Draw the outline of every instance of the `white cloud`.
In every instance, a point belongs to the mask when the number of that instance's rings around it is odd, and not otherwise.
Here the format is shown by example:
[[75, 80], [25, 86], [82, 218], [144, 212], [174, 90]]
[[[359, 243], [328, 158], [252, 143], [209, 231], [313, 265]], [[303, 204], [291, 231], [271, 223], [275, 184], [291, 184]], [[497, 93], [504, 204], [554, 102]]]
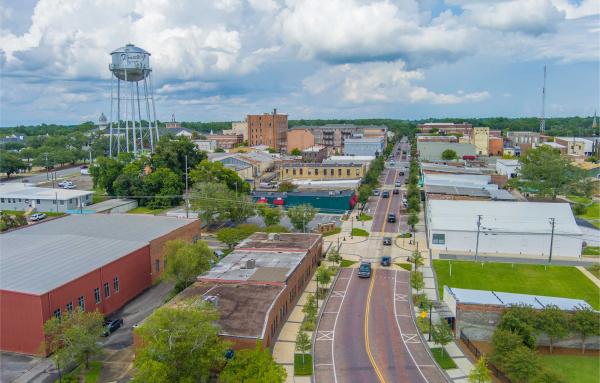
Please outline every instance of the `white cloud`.
[[325, 68], [310, 76], [303, 81], [304, 89], [314, 95], [324, 95], [332, 100], [340, 98], [345, 101], [356, 104], [377, 102], [392, 103], [397, 102], [418, 103], [423, 102], [435, 104], [455, 104], [467, 102], [475, 102], [483, 100], [489, 97], [489, 93], [485, 91], [469, 93], [459, 91], [453, 94], [433, 92], [424, 87], [413, 84], [425, 78], [423, 72], [414, 70], [406, 70], [405, 65], [402, 61], [389, 62], [366, 63], [356, 64], [344, 64]]

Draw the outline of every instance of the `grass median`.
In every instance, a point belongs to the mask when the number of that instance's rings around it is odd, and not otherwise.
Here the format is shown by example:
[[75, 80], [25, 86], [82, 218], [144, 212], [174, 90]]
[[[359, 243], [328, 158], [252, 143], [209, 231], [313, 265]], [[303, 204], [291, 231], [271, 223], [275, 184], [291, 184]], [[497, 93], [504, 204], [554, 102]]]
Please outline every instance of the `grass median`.
[[501, 263], [484, 263], [465, 261], [452, 261], [452, 276], [450, 276], [450, 261], [444, 260], [434, 260], [433, 264], [435, 269], [441, 297], [443, 293], [443, 286], [470, 289], [550, 296], [578, 299], [583, 299], [596, 309], [600, 309], [600, 290], [582, 273], [574, 267], [566, 266], [553, 266]]
[[546, 368], [564, 377], [568, 382], [587, 383], [597, 383], [600, 375], [600, 358], [595, 356], [573, 355], [540, 355], [540, 363]]
[[313, 371], [312, 366], [312, 354], [304, 354], [304, 356], [302, 354], [294, 354], [294, 376], [308, 376], [312, 375]]

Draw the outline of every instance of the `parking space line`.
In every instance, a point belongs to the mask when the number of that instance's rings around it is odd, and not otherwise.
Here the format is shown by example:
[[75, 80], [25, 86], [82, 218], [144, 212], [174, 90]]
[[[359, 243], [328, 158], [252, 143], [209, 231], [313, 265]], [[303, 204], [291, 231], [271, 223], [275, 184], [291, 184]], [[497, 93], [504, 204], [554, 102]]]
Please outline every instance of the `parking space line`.
[[[338, 382], [337, 377], [337, 375], [335, 367], [335, 332], [339, 316], [339, 312], [341, 312], [345, 298], [346, 294], [344, 294], [337, 313], [335, 319], [333, 329], [333, 337], [331, 350], [332, 362], [334, 381], [336, 383]], [[344, 293], [348, 292], [349, 287], [352, 282], [352, 277], [354, 274], [354, 269], [352, 269], [351, 274], [352, 275], [348, 278], [350, 279], [345, 288]]]

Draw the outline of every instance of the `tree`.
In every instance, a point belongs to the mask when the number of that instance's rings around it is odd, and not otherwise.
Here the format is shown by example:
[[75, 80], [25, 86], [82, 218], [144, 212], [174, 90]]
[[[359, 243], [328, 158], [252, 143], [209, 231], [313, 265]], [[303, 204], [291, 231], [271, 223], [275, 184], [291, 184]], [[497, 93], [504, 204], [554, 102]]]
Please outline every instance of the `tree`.
[[496, 328], [492, 336], [493, 351], [491, 357], [492, 362], [503, 369], [507, 357], [515, 348], [519, 347], [523, 344], [521, 336], [509, 330], [500, 328]]
[[122, 152], [116, 160], [115, 158], [101, 157], [97, 158], [95, 165], [89, 168], [89, 172], [93, 179], [93, 186], [103, 188], [109, 196], [113, 196], [115, 194], [114, 187], [114, 181], [121, 175], [126, 164], [130, 163], [132, 158]]
[[420, 200], [418, 196], [413, 196], [408, 199], [408, 210], [412, 213], [419, 213], [420, 211]]
[[218, 313], [212, 304], [200, 300], [196, 302], [184, 302], [176, 308], [168, 307], [159, 308], [135, 330], [140, 339], [140, 346], [136, 351], [134, 362], [134, 382], [155, 382], [159, 383], [178, 382], [207, 382], [211, 371], [223, 365], [224, 355], [228, 345], [219, 339], [217, 322], [219, 318]]
[[285, 227], [281, 225], [272, 225], [264, 228], [263, 231], [267, 233], [289, 233], [289, 230]]
[[302, 153], [300, 149], [298, 148], [293, 148], [290, 153], [291, 155], [296, 156], [300, 156]]
[[268, 348], [263, 349], [261, 343], [257, 341], [256, 348], [237, 351], [232, 359], [228, 361], [225, 367], [219, 375], [219, 383], [257, 383], [262, 382], [283, 383], [287, 377], [287, 373], [283, 367], [275, 362]]
[[414, 264], [414, 270], [417, 271], [419, 267], [424, 265], [424, 259], [420, 252], [415, 250], [411, 255], [410, 260], [410, 262]]
[[172, 138], [164, 135], [157, 144], [154, 152], [151, 157], [153, 167], [158, 168], [165, 167], [176, 173], [182, 180], [185, 172], [186, 155], [187, 161], [188, 169], [193, 169], [201, 161], [207, 158], [206, 153], [198, 151], [194, 143], [188, 137], [182, 137]]
[[423, 289], [425, 285], [423, 275], [421, 272], [417, 271], [412, 271], [410, 277], [411, 287], [417, 290], [417, 294], [421, 289]]
[[544, 369], [535, 376], [531, 382], [532, 383], [568, 383], [564, 378], [564, 377], [552, 371], [550, 371], [546, 369]]
[[327, 258], [327, 260], [335, 264], [340, 264], [342, 260], [342, 258], [338, 250], [334, 248], [332, 248], [329, 252]]
[[142, 191], [143, 195], [148, 197], [141, 199], [142, 204], [154, 208], [164, 208], [177, 205], [181, 200], [183, 184], [180, 177], [171, 169], [165, 167], [161, 167], [146, 175], [142, 179]]
[[289, 181], [283, 181], [279, 183], [278, 190], [280, 192], [289, 192], [295, 190], [295, 185]]
[[536, 345], [536, 331], [535, 324], [536, 313], [529, 305], [513, 305], [504, 312], [498, 324], [498, 328], [509, 330], [519, 335], [522, 339], [522, 343], [531, 349], [534, 349]]
[[196, 183], [190, 195], [193, 209], [199, 212], [200, 217], [209, 224], [230, 220], [234, 222], [241, 222], [254, 214], [254, 204], [249, 196], [228, 189], [226, 185], [221, 183]]
[[434, 343], [441, 345], [441, 351], [443, 356], [445, 351], [444, 347], [454, 339], [454, 337], [451, 329], [447, 322], [443, 321], [433, 326], [432, 331], [432, 336]]
[[598, 316], [590, 307], [584, 306], [578, 306], [575, 311], [571, 319], [571, 325], [572, 331], [578, 334], [581, 340], [581, 349], [582, 353], [585, 353], [585, 342], [588, 336], [600, 335], [600, 321]]
[[314, 218], [317, 213], [317, 209], [309, 204], [302, 204], [288, 208], [287, 214], [292, 224], [297, 230], [301, 231], [306, 232], [306, 225]]
[[556, 341], [564, 338], [569, 333], [569, 319], [565, 312], [564, 312], [555, 305], [546, 305], [539, 313], [537, 316], [537, 328], [546, 333], [549, 339], [550, 353], [553, 353], [553, 346]]
[[12, 173], [13, 174], [19, 171], [19, 170], [23, 170], [27, 169], [27, 165], [16, 155], [3, 150], [0, 154], [0, 173], [6, 173], [8, 179]]
[[281, 209], [274, 207], [269, 207], [266, 203], [258, 206], [257, 210], [259, 214], [263, 219], [266, 226], [276, 225], [279, 224], [281, 217]]
[[197, 276], [210, 269], [211, 265], [211, 261], [215, 260], [214, 253], [203, 240], [195, 243], [189, 243], [179, 239], [166, 241], [164, 249], [166, 264], [166, 268], [163, 275], [165, 279], [172, 281], [175, 285], [175, 291], [180, 292], [190, 285], [196, 280]]
[[373, 190], [371, 186], [367, 184], [364, 184], [359, 187], [358, 192], [358, 202], [359, 202], [364, 205], [364, 204], [368, 202], [369, 197], [373, 194]]
[[78, 363], [85, 363], [85, 367], [88, 368], [90, 358], [102, 352], [99, 344], [99, 340], [104, 331], [103, 316], [99, 311], [87, 312], [78, 309], [71, 312], [67, 312], [59, 318], [55, 316], [44, 323], [45, 342], [42, 347], [46, 347], [47, 351], [55, 353], [55, 360], [63, 365], [71, 361]]
[[414, 212], [411, 212], [407, 220], [407, 224], [410, 226], [413, 233], [415, 232], [415, 226], [419, 221], [418, 215]]
[[453, 160], [457, 158], [457, 152], [451, 149], [447, 149], [443, 151], [441, 156], [443, 160]]
[[248, 236], [243, 232], [237, 228], [223, 228], [218, 230], [216, 235], [218, 240], [223, 243], [227, 244], [229, 249], [236, 245]]
[[230, 190], [242, 193], [250, 193], [250, 185], [239, 176], [235, 170], [225, 167], [223, 163], [218, 161], [210, 162], [207, 160], [203, 160], [191, 171], [189, 176], [192, 183], [204, 182], [215, 183], [225, 183]]
[[225, 151], [222, 147], [218, 147], [213, 151], [216, 153], [225, 153]]
[[540, 367], [539, 364], [539, 359], [534, 351], [527, 347], [522, 345], [517, 347], [507, 354], [504, 362], [503, 371], [512, 382], [517, 383], [528, 383], [538, 372]]
[[491, 383], [492, 381], [491, 375], [489, 370], [487, 366], [487, 359], [485, 355], [482, 355], [477, 361], [470, 373], [467, 380], [471, 383]]
[[[329, 270], [323, 265], [321, 265], [321, 266], [317, 268], [316, 275], [315, 280], [316, 278], [317, 284], [317, 285], [320, 285], [320, 288], [322, 292], [326, 285], [328, 285], [331, 280], [331, 274]], [[319, 296], [319, 291], [317, 291], [317, 296]]]
[[303, 307], [302, 312], [306, 314], [306, 316], [310, 318], [314, 318], [316, 317], [318, 308], [317, 309], [315, 294], [309, 294], [308, 293], [306, 302]]
[[298, 333], [296, 340], [296, 351], [300, 352], [302, 355], [302, 361], [303, 365], [305, 363], [305, 359], [304, 357], [306, 353], [310, 351], [311, 345], [311, 341], [307, 334], [303, 331], [301, 329]]
[[572, 191], [578, 189], [589, 189], [584, 185], [587, 183], [585, 171], [574, 166], [569, 158], [561, 155], [559, 151], [546, 145], [543, 145], [538, 148], [529, 150], [525, 156], [520, 158], [521, 165], [520, 174], [520, 179], [524, 181], [525, 185], [533, 189], [537, 189], [539, 196], [549, 196], [554, 200], [558, 194], [567, 194]]

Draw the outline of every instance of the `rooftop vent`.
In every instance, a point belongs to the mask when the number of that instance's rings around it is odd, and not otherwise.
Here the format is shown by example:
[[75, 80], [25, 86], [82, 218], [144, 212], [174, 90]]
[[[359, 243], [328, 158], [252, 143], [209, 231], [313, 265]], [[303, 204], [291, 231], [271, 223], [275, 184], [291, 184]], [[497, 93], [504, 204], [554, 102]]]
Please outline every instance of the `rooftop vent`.
[[215, 306], [217, 306], [219, 301], [219, 297], [217, 296], [212, 295], [208, 295], [203, 298], [205, 302], [207, 302], [212, 304]]
[[255, 263], [255, 259], [247, 259], [244, 264], [243, 264], [241, 268], [244, 269], [254, 269], [256, 264]]

